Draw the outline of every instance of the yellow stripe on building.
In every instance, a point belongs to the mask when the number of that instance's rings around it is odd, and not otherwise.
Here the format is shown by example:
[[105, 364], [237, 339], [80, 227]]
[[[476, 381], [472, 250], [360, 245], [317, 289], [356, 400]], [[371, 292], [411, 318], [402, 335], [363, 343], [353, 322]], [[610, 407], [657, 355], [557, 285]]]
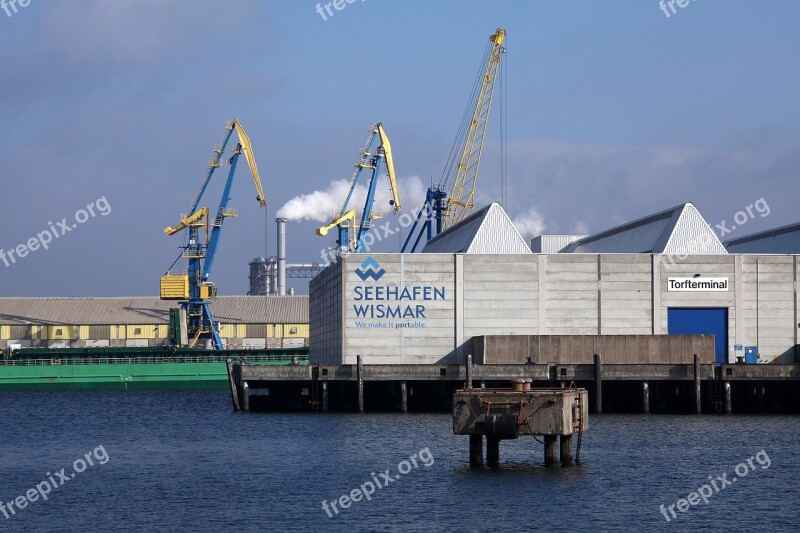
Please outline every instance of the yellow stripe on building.
[[283, 338], [304, 338], [309, 337], [309, 324], [283, 324], [284, 334]]
[[44, 337], [48, 340], [70, 340], [79, 338], [80, 327], [75, 325], [49, 325], [43, 327], [42, 335], [40, 335], [40, 338]]
[[220, 337], [225, 338], [236, 338], [236, 325], [232, 324], [220, 324], [219, 333]]
[[158, 326], [152, 324], [148, 325], [142, 324], [136, 325], [126, 325], [126, 333], [127, 339], [154, 339], [158, 338]]

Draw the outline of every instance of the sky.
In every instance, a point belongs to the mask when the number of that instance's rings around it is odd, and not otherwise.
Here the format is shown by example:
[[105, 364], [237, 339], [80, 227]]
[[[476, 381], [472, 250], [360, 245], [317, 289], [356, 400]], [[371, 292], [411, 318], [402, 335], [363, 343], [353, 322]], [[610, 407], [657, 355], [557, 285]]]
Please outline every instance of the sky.
[[[509, 32], [504, 53], [508, 184], [506, 210], [527, 238], [542, 233], [593, 233], [691, 200], [725, 239], [800, 221], [795, 205], [800, 187], [800, 73], [798, 69], [800, 1], [700, 0], [662, 10], [658, 0], [356, 0], [330, 15], [313, 0], [31, 0], [0, 11], [0, 124], [0, 251], [0, 296], [157, 296], [159, 278], [177, 258], [183, 237], [163, 234], [188, 209], [228, 120], [239, 119], [251, 138], [269, 205], [261, 209], [244, 161], [239, 165], [230, 202], [240, 215], [226, 222], [212, 276], [222, 294], [246, 294], [250, 259], [275, 254], [274, 219], [279, 209], [300, 195], [341, 193], [337, 181], [349, 178], [370, 125], [381, 121], [391, 139], [404, 213], [420, 204], [426, 185], [439, 181], [490, 35], [500, 26]], [[477, 205], [500, 200], [500, 104], [495, 100], [477, 186]], [[319, 222], [309, 220], [288, 224], [288, 262], [316, 262], [334, 238], [315, 235]], [[216, 211], [227, 169], [217, 172], [203, 204]], [[399, 219], [388, 206], [388, 182], [381, 177], [378, 207], [394, 227]], [[402, 233], [375, 243], [375, 251], [399, 251]], [[297, 292], [307, 292], [307, 282], [295, 281]], [[22, 257], [7, 254], [24, 244]]]

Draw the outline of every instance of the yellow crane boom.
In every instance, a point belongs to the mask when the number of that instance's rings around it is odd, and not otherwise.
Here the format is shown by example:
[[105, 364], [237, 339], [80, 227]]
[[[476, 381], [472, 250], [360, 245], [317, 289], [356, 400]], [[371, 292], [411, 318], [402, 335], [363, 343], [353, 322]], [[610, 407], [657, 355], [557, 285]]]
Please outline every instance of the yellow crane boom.
[[164, 233], [171, 236], [190, 226], [196, 222], [201, 220], [205, 220], [205, 218], [208, 213], [208, 208], [204, 207], [192, 214], [181, 218], [178, 225], [174, 227], [168, 227], [164, 229]]
[[491, 35], [488, 54], [480, 87], [475, 100], [474, 109], [451, 189], [446, 205], [442, 223], [442, 230], [449, 228], [471, 213], [474, 208], [474, 197], [477, 178], [482, 155], [482, 151], [491, 108], [496, 77], [504, 49], [503, 45], [506, 35], [506, 31], [499, 27], [495, 34]]
[[330, 223], [322, 227], [318, 228], [316, 232], [318, 236], [325, 236], [329, 231], [335, 227], [339, 226], [348, 221], [350, 222], [350, 229], [354, 226], [355, 221], [357, 212], [355, 208], [348, 211], [340, 217], [334, 220]]
[[377, 127], [381, 142], [384, 152], [384, 156], [393, 199], [392, 206], [394, 211], [397, 212], [401, 211], [402, 207], [399, 196], [393, 160], [393, 155], [390, 142], [382, 123], [378, 123]]
[[256, 187], [260, 204], [263, 207], [267, 205], [267, 202], [264, 194], [261, 180], [253, 153], [252, 146], [249, 137], [242, 126], [238, 119], [234, 119], [233, 126], [237, 131], [242, 149], [251, 172], [252, 177]]

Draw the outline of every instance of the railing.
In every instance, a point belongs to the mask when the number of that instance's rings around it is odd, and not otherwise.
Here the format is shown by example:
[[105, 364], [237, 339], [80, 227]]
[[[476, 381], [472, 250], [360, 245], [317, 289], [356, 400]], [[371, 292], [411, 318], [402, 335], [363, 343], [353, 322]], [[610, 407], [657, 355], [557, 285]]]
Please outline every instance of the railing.
[[186, 248], [181, 256], [185, 259], [189, 259], [204, 258], [205, 256], [205, 248]]
[[85, 365], [134, 364], [194, 363], [225, 363], [229, 358], [235, 363], [244, 363], [253, 364], [276, 363], [293, 364], [296, 360], [296, 364], [306, 364], [309, 356], [294, 356], [266, 355], [264, 356], [205, 356], [183, 357], [134, 357], [112, 358], [60, 358], [23, 360], [7, 359], [0, 360], [0, 366], [52, 366]]

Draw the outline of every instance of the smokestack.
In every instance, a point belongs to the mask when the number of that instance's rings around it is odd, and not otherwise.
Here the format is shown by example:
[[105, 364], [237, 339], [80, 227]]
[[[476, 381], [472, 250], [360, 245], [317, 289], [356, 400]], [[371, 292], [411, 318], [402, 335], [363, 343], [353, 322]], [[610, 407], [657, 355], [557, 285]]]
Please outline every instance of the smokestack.
[[286, 218], [276, 218], [277, 228], [277, 294], [282, 296], [286, 294], [286, 245], [285, 241], [286, 225]]

